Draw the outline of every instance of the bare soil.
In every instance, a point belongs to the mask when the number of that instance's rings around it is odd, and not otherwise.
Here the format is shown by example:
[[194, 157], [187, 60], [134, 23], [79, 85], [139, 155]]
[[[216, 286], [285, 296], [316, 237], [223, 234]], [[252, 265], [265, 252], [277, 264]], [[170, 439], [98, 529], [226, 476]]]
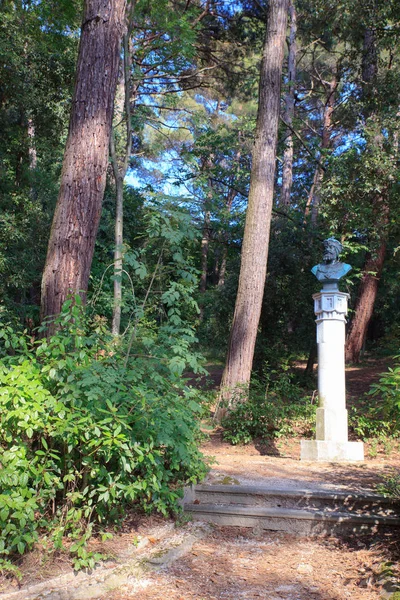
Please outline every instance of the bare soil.
[[268, 442], [256, 442], [243, 446], [233, 446], [223, 441], [221, 430], [211, 433], [210, 439], [203, 446], [203, 453], [215, 461], [208, 477], [209, 483], [262, 483], [266, 485], [297, 488], [299, 489], [312, 488], [367, 491], [376, 491], [376, 486], [395, 470], [400, 468], [399, 442], [394, 442], [389, 456], [382, 445], [376, 448], [377, 455], [372, 459], [369, 455], [369, 443], [365, 445], [365, 462], [350, 464], [300, 462], [300, 440], [296, 438], [280, 439]]
[[149, 572], [148, 576], [107, 596], [107, 600], [126, 600], [133, 598], [140, 600], [214, 600], [221, 599], [308, 600], [378, 600], [380, 596], [379, 578], [385, 556], [382, 547], [382, 541], [373, 546], [371, 540], [359, 539], [350, 542], [333, 538], [301, 538], [274, 532], [252, 533], [248, 530], [215, 526], [211, 534], [194, 545], [191, 552], [169, 567], [156, 571]]

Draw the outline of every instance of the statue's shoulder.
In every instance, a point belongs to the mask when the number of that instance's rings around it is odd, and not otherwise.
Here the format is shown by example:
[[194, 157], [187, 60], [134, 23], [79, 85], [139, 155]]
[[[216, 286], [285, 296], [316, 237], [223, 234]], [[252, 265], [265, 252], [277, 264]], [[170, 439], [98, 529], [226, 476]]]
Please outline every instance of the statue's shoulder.
[[342, 263], [342, 266], [343, 274], [347, 274], [351, 269], [352, 271], [352, 266], [346, 263]]

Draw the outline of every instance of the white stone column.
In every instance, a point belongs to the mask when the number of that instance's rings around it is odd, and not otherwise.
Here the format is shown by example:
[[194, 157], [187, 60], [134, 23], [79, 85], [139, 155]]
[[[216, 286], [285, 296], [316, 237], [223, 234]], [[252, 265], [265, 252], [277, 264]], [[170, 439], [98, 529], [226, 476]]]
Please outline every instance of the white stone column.
[[360, 461], [364, 460], [363, 442], [348, 442], [348, 416], [346, 408], [345, 387], [345, 362], [344, 358], [345, 342], [345, 329], [348, 294], [339, 291], [336, 283], [326, 283], [321, 291], [313, 296], [317, 327], [318, 363], [318, 384], [319, 406], [316, 417], [316, 440], [301, 440], [301, 460], [318, 461]]

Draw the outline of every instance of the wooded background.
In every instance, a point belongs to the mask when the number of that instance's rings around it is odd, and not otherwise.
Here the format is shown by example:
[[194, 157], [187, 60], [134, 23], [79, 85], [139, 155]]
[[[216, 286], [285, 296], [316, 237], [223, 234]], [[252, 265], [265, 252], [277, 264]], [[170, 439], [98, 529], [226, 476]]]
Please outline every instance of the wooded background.
[[[96, 1], [4, 1], [0, 29], [1, 212], [0, 257], [2, 314], [33, 331], [43, 318], [58, 314], [69, 293], [80, 291], [86, 299], [92, 314], [106, 319], [115, 335], [127, 335], [143, 318], [158, 324], [172, 315], [163, 295], [173, 286], [182, 286], [196, 304], [182, 316], [194, 324], [201, 349], [225, 357], [233, 325], [225, 385], [249, 382], [254, 348], [256, 369], [280, 356], [301, 355], [314, 363], [314, 331], [311, 295], [318, 287], [309, 270], [321, 257], [321, 240], [332, 235], [340, 239], [353, 270], [342, 285], [352, 296], [346, 355], [350, 362], [357, 362], [365, 348], [397, 348], [399, 332], [398, 232], [399, 3], [350, 0], [340, 2], [272, 0], [268, 3], [256, 2], [140, 0], [136, 3]], [[166, 241], [161, 233], [164, 221], [180, 229], [177, 239]], [[239, 352], [241, 365], [232, 364], [234, 351], [248, 334], [252, 339], [248, 348]], [[246, 209], [249, 229], [243, 238]], [[250, 291], [257, 286], [257, 300]]]

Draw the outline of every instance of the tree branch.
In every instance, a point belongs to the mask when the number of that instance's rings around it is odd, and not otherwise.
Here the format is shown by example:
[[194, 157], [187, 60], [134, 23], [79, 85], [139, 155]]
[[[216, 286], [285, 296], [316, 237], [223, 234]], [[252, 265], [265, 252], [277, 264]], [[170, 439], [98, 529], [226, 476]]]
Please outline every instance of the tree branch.
[[324, 171], [326, 171], [326, 168], [321, 162], [314, 154], [309, 148], [300, 135], [293, 127], [286, 122], [282, 116], [281, 115], [280, 119], [289, 130], [295, 135], [307, 152], [320, 167]]

